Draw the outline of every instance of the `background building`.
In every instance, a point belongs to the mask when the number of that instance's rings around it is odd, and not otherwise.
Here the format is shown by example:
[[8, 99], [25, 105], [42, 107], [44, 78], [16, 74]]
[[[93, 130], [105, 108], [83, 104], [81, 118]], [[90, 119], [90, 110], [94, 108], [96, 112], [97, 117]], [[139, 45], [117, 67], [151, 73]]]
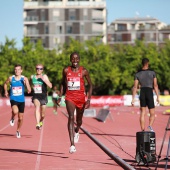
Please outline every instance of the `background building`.
[[165, 42], [163, 41], [170, 38], [170, 29], [166, 29], [168, 28], [165, 23], [162, 22], [157, 19], [149, 17], [143, 18], [137, 17], [135, 18], [127, 18], [117, 19], [108, 26], [108, 44], [110, 44], [111, 45], [120, 43], [125, 44], [134, 44], [135, 40], [145, 40], [146, 43], [155, 43], [158, 45], [159, 45]]
[[24, 9], [23, 13], [24, 21], [24, 37], [30, 37], [32, 42], [37, 42], [38, 39], [41, 39], [44, 47], [49, 49], [58, 48], [58, 46], [65, 43], [69, 43], [69, 36], [77, 40], [82, 41], [88, 40], [92, 38], [92, 37], [101, 36], [101, 40], [103, 43], [107, 43], [107, 19], [106, 4], [105, 0], [24, 0]]

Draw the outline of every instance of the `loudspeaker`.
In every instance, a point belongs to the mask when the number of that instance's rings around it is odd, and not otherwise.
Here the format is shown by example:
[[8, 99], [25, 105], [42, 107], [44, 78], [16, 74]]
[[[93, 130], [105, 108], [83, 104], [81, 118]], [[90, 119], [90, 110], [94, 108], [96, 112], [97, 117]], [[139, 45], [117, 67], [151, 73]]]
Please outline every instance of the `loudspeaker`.
[[97, 113], [96, 119], [100, 121], [105, 122], [106, 119], [110, 112], [108, 109], [100, 109], [98, 115]]
[[136, 145], [137, 143], [136, 150], [136, 161], [141, 165], [148, 164], [150, 162], [155, 162], [156, 160], [156, 141], [155, 132], [143, 131], [141, 132], [137, 132], [136, 135]]

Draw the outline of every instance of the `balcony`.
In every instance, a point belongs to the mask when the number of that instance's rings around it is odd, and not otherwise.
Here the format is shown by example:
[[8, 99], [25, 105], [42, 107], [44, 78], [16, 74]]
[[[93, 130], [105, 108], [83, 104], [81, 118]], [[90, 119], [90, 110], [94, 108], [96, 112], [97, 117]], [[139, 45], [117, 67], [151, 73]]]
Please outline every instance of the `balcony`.
[[96, 2], [82, 1], [75, 1], [73, 2], [66, 2], [66, 6], [84, 6], [95, 7], [93, 6], [98, 7], [106, 7], [106, 2], [102, 1], [103, 2]]
[[57, 2], [59, 1], [53, 2], [55, 1], [43, 2], [39, 2], [35, 1], [37, 2], [24, 2], [24, 9], [29, 8], [34, 8], [38, 6], [38, 7], [43, 6], [57, 7], [60, 6], [58, 7], [63, 6], [63, 2]]
[[40, 19], [36, 16], [28, 16], [24, 18], [24, 21], [28, 22], [29, 21], [38, 21]]
[[66, 2], [67, 3], [63, 2], [55, 1], [41, 2], [36, 1], [32, 2], [24, 2], [24, 6], [25, 10], [27, 8], [33, 8], [39, 6], [47, 6], [54, 7], [69, 6], [80, 6], [95, 7], [100, 7], [98, 8], [103, 7], [101, 8], [105, 7], [106, 7], [106, 2], [102, 1], [103, 2], [96, 2], [82, 1]]

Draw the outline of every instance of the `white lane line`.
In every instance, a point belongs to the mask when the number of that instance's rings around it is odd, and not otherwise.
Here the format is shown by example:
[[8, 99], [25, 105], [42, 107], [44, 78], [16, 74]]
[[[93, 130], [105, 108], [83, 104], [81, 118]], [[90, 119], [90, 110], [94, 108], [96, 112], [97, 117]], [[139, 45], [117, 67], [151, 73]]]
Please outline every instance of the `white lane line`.
[[36, 154], [38, 154], [35, 167], [35, 170], [39, 170], [41, 158], [41, 154], [42, 144], [43, 135], [44, 125], [45, 121], [43, 121], [43, 125], [41, 131], [39, 143], [38, 149], [38, 153]]
[[0, 128], [0, 132], [4, 130], [10, 126], [11, 125], [7, 125], [1, 129]]

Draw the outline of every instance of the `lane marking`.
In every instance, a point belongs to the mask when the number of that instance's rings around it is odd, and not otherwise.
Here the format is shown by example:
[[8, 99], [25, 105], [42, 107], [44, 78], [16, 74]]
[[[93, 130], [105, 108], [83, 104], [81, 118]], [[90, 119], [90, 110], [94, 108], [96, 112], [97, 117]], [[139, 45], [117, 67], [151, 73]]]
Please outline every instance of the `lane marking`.
[[[41, 158], [41, 153], [42, 145], [43, 133], [45, 121], [43, 121], [43, 125], [41, 131], [39, 143], [38, 150], [37, 156], [38, 154], [35, 167], [35, 170], [39, 170]], [[45, 119], [44, 118], [44, 120], [45, 120]]]
[[7, 125], [1, 129], [0, 128], [0, 132], [4, 130], [10, 126], [11, 125]]

